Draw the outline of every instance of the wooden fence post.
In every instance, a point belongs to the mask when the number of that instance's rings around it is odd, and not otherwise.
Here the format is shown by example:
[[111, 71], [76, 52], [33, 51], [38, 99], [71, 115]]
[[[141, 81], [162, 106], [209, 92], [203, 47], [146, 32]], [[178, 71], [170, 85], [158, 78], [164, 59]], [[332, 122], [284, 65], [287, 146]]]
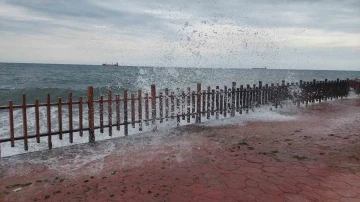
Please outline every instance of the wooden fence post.
[[152, 84], [151, 87], [151, 101], [152, 105], [151, 103], [152, 107], [152, 125], [155, 125], [156, 123], [156, 88], [154, 84]]
[[83, 104], [83, 98], [81, 97], [79, 97], [79, 130], [80, 128], [79, 133], [79, 134], [82, 138], [83, 134], [83, 106], [82, 108]]
[[[40, 143], [40, 130], [39, 115], [39, 101], [37, 98], [35, 101], [35, 114], [36, 130], [36, 139], [37, 143]], [[59, 125], [62, 120], [61, 119], [61, 117], [60, 119], [58, 115], [59, 120], [58, 118]], [[62, 127], [59, 127], [59, 134], [61, 133], [61, 129], [60, 128]], [[61, 112], [58, 112], [58, 114], [60, 113], [61, 115]]]
[[[149, 124], [149, 97], [148, 93], [145, 93], [145, 103], [144, 101], [145, 105], [145, 123], [147, 127]], [[125, 105], [125, 100], [124, 103]], [[125, 94], [125, 91], [124, 92]]]
[[94, 87], [90, 86], [88, 88], [88, 112], [89, 130], [89, 143], [94, 143], [95, 141], [94, 124], [94, 110], [93, 93], [93, 88]]
[[124, 107], [123, 105], [124, 109], [124, 135], [127, 136], [128, 136], [128, 93], [126, 89], [124, 91], [124, 97], [123, 95], [124, 103]]
[[191, 96], [191, 90], [189, 86], [187, 89], [187, 123], [190, 123], [191, 119], [191, 114], [190, 116], [191, 110], [191, 98], [190, 100]]
[[171, 100], [170, 98], [171, 102], [171, 119], [173, 120], [175, 116], [175, 96], [174, 92], [171, 92]]
[[116, 107], [116, 127], [119, 132], [120, 129], [120, 121], [121, 123], [120, 118], [120, 95], [116, 95], [115, 97]]
[[73, 143], [73, 123], [72, 108], [72, 94], [71, 91], [68, 95], [68, 99], [69, 105], [68, 109], [69, 113], [69, 118], [68, 116], [69, 120], [69, 142], [72, 143]]
[[165, 115], [166, 121], [168, 121], [169, 115], [169, 92], [168, 88], [165, 88]]
[[103, 96], [100, 96], [100, 133], [103, 133], [104, 131], [103, 115], [104, 115], [103, 99]]
[[142, 91], [140, 88], [138, 91], [138, 111], [139, 127], [139, 131], [142, 131]]
[[163, 123], [163, 93], [161, 92], [159, 92], [159, 109], [160, 123]]
[[215, 112], [214, 113], [215, 107], [215, 89], [212, 89], [211, 94], [211, 116], [214, 116]]
[[176, 114], [177, 120], [177, 126], [179, 126], [180, 122], [180, 118], [181, 120], [180, 116], [181, 112], [180, 101], [180, 90], [181, 89], [177, 88], [176, 97], [176, 102], [177, 114], [176, 112], [177, 116]]
[[11, 99], [9, 102], [9, 115], [10, 129], [11, 145], [11, 147], [15, 147], [15, 143], [13, 142], [15, 142], [14, 137], [15, 139], [14, 130], [14, 125], [13, 110], [13, 102]]
[[[59, 139], [62, 140], [62, 134], [63, 136], [62, 127], [62, 101], [60, 97], [58, 99], [58, 119], [59, 135]], [[36, 112], [37, 114], [39, 113], [38, 104], [36, 108]], [[39, 126], [39, 127], [36, 128], [40, 128], [39, 124], [38, 125], [39, 120], [37, 115], [37, 126]], [[39, 134], [40, 134], [40, 129], [36, 132]], [[38, 103], [38, 100], [37, 101]]]
[[[210, 108], [210, 96], [211, 90], [210, 86], [208, 86], [207, 93], [207, 100], [206, 107], [207, 115], [207, 119], [210, 119], [210, 113], [211, 115]], [[204, 106], [205, 106], [204, 104], [203, 108], [204, 110]], [[203, 103], [205, 103], [204, 101]]]
[[324, 84], [323, 92], [324, 90], [323, 94], [324, 92], [324, 100], [327, 101], [329, 94], [328, 88], [329, 90], [328, 85], [328, 79], [325, 79]]
[[182, 100], [181, 98], [181, 110], [182, 120], [185, 120], [186, 116], [185, 110], [186, 104], [186, 95], [184, 91], [182, 91], [181, 96]]
[[219, 106], [219, 96], [220, 98], [219, 91], [219, 86], [216, 86], [216, 115], [215, 115], [217, 120], [218, 118], [219, 120], [219, 109], [220, 111]]
[[236, 86], [236, 82], [232, 82], [232, 88], [231, 97], [232, 101], [231, 106], [231, 117], [234, 117], [235, 115], [235, 96]]
[[112, 136], [112, 126], [113, 128], [112, 119], [112, 92], [110, 91], [108, 91], [108, 122], [109, 126], [108, 130], [109, 132], [109, 136]]
[[275, 93], [276, 91], [275, 96], [275, 108], [279, 108], [278, 107], [279, 102], [278, 104], [279, 98], [279, 90], [280, 86], [278, 82], [275, 88]]
[[192, 91], [192, 96], [191, 94], [192, 98], [191, 97], [192, 101], [192, 118], [196, 118], [195, 111], [196, 113], [196, 106], [195, 102], [196, 98], [195, 93], [196, 95], [195, 91]]
[[206, 114], [206, 90], [203, 90], [202, 93], [202, 116], [204, 117]]
[[131, 96], [131, 120], [132, 128], [135, 128], [135, 120], [136, 122], [135, 117], [135, 95], [133, 94], [129, 95]]
[[346, 80], [346, 88], [345, 97], [349, 97], [348, 96], [350, 89], [350, 82], [348, 77]]
[[264, 104], [264, 100], [263, 91], [262, 81], [259, 81], [259, 89], [258, 93], [259, 91], [258, 100], [258, 105], [260, 105]]
[[250, 85], [248, 84], [247, 83], [247, 88], [245, 90], [246, 99], [245, 97], [246, 109], [246, 113], [249, 113], [249, 99], [250, 91], [249, 93], [250, 89]]
[[244, 106], [244, 100], [243, 89], [243, 85], [240, 85], [239, 92], [239, 114], [242, 114], [242, 110]]
[[223, 108], [224, 112], [223, 113], [225, 114], [223, 114], [225, 118], [227, 115], [227, 110], [228, 96], [228, 91], [227, 86], [224, 86], [224, 103], [222, 104], [224, 104]]
[[199, 82], [197, 85], [197, 110], [196, 123], [201, 123], [201, 85]]

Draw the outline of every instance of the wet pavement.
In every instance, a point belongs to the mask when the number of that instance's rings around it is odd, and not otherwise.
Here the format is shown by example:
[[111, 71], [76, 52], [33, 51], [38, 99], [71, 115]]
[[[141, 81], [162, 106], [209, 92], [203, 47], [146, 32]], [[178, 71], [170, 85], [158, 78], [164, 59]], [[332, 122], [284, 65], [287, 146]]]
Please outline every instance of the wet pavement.
[[295, 110], [281, 112], [289, 116], [296, 116], [297, 120], [260, 122], [249, 123], [243, 126], [235, 125], [212, 126], [198, 125], [187, 126], [166, 135], [160, 133], [146, 136], [139, 135], [131, 137], [121, 138], [99, 142], [95, 146], [83, 145], [4, 158], [0, 160], [0, 201], [157, 201], [270, 201], [360, 201], [360, 99], [352, 99], [319, 104]]

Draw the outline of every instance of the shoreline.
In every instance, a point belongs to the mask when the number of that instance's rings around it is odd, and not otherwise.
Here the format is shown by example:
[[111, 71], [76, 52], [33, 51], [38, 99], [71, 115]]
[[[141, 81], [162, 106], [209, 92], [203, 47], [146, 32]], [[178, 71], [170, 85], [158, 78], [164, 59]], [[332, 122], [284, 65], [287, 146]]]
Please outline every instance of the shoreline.
[[[184, 126], [168, 135], [158, 134], [106, 140], [99, 142], [92, 147], [84, 145], [76, 145], [66, 148], [9, 157], [0, 159], [0, 198], [6, 201], [17, 200], [64, 200], [77, 198], [92, 201], [101, 200], [124, 200], [143, 201], [176, 200], [187, 201], [188, 199], [230, 201], [243, 197], [247, 201], [261, 201], [295, 199], [301, 201], [360, 200], [360, 99], [345, 99], [326, 103], [321, 103], [304, 108], [280, 112], [285, 115], [298, 117], [294, 120], [280, 121], [252, 122], [242, 125], [209, 126], [204, 124]], [[238, 179], [229, 184], [232, 178]], [[15, 193], [15, 188], [22, 188]], [[124, 192], [123, 185], [127, 187]]]

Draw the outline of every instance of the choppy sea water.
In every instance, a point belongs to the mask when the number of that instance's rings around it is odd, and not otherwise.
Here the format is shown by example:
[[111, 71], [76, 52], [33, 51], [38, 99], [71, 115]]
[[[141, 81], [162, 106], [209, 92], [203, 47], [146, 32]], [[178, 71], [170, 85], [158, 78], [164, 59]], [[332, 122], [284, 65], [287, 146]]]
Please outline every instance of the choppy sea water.
[[[264, 84], [279, 83], [283, 80], [287, 82], [297, 82], [300, 80], [309, 81], [313, 79], [320, 80], [328, 79], [330, 80], [338, 78], [342, 79], [360, 77], [360, 71], [335, 71], [301, 70], [257, 69], [216, 69], [194, 68], [172, 68], [150, 67], [107, 67], [92, 65], [69, 65], [47, 64], [18, 64], [0, 63], [0, 106], [7, 105], [9, 100], [13, 100], [15, 104], [21, 104], [21, 96], [24, 92], [27, 96], [27, 103], [33, 104], [35, 99], [39, 99], [40, 102], [45, 102], [46, 93], [50, 93], [52, 97], [52, 101], [56, 101], [57, 97], [61, 97], [66, 101], [68, 93], [72, 92], [74, 101], [80, 96], [86, 97], [86, 90], [89, 85], [94, 87], [95, 97], [106, 94], [110, 89], [113, 94], [122, 94], [125, 88], [134, 93], [139, 89], [143, 89], [144, 92], [149, 92], [151, 84], [156, 84], [158, 92], [166, 88], [173, 89], [190, 87], [195, 90], [196, 83], [201, 83], [204, 89], [207, 86], [231, 86], [231, 82], [235, 81], [238, 85], [257, 84], [261, 80]], [[9, 138], [9, 123], [7, 110], [0, 110], [0, 138]], [[23, 145], [22, 141], [16, 141], [16, 148], [9, 148], [10, 143], [1, 143], [2, 156], [7, 156], [17, 154], [23, 152]], [[22, 136], [22, 115], [21, 110], [15, 110], [14, 114], [15, 122], [15, 136]], [[29, 151], [43, 150], [47, 148], [47, 142], [46, 138], [41, 138], [41, 144], [36, 143], [34, 138], [29, 140]], [[27, 109], [29, 135], [35, 133], [34, 109]], [[293, 119], [295, 117], [284, 117], [273, 113], [266, 113], [262, 110], [261, 115], [254, 115], [260, 117], [260, 119], [269, 120], [270, 115], [274, 119], [280, 118], [279, 120]], [[64, 134], [64, 140], [60, 141], [54, 135], [53, 140], [54, 147], [61, 147], [69, 145], [68, 135]], [[41, 130], [42, 133], [46, 132], [46, 108], [40, 108]], [[57, 107], [51, 108], [53, 129], [57, 131]], [[78, 133], [74, 133], [74, 143], [84, 143], [88, 141], [86, 131], [83, 137], [79, 137]], [[68, 121], [66, 117], [67, 112], [67, 108], [63, 107], [63, 128], [65, 131], [68, 126]], [[170, 121], [160, 126], [164, 130], [172, 129], [176, 123]], [[79, 124], [78, 115], [78, 109], [74, 106], [74, 129]], [[105, 133], [97, 136], [97, 140], [110, 138], [105, 128]], [[114, 129], [113, 137], [118, 137], [123, 136], [123, 128], [119, 132]], [[129, 134], [138, 133], [138, 128], [130, 128]], [[145, 132], [152, 130], [151, 126], [143, 128]], [[87, 124], [86, 116], [84, 116], [84, 126]], [[99, 119], [96, 114], [96, 125], [98, 125]], [[85, 108], [83, 114], [87, 114]]]
[[112, 90], [113, 94], [122, 94], [124, 87], [131, 92], [136, 92], [138, 88], [149, 92], [151, 84], [156, 84], [158, 90], [166, 88], [172, 89], [190, 87], [194, 89], [197, 83], [202, 83], [203, 86], [231, 85], [231, 82], [237, 82], [238, 85], [257, 84], [259, 80], [265, 83], [281, 83], [281, 79], [287, 82], [297, 82], [300, 80], [308, 81], [314, 79], [321, 80], [326, 79], [334, 79], [338, 78], [342, 79], [360, 77], [360, 71], [333, 71], [305, 70], [253, 69], [216, 69], [194, 68], [171, 68], [149, 67], [107, 67], [92, 65], [69, 65], [47, 64], [16, 64], [0, 63], [0, 105], [4, 105], [8, 104], [8, 100], [13, 100], [15, 104], [21, 103], [21, 94], [25, 93], [29, 102], [33, 103], [37, 97], [40, 101], [45, 101], [46, 92], [49, 92], [54, 100], [58, 97], [66, 98], [68, 92], [72, 91], [74, 99], [80, 96], [85, 96], [87, 87], [93, 85], [97, 97], [101, 94], [105, 95], [108, 90]]

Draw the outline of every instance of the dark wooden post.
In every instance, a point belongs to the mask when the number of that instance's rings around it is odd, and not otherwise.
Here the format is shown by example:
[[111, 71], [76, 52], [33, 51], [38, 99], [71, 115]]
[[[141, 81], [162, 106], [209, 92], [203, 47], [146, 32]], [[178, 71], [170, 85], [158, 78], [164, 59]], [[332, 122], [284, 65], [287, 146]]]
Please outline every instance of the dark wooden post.
[[250, 85], [249, 94], [249, 106], [251, 110], [253, 106], [253, 102], [254, 96], [252, 95], [254, 95], [255, 86], [254, 84], [252, 89]]
[[10, 131], [11, 147], [14, 147], [15, 146], [14, 141], [15, 141], [14, 138], [15, 138], [14, 131], [14, 124], [13, 109], [13, 102], [11, 99], [9, 102], [9, 115]]
[[[210, 113], [211, 115], [210, 108], [210, 96], [211, 90], [210, 86], [208, 86], [207, 91], [207, 100], [206, 107], [207, 115], [207, 119], [210, 119]], [[203, 107], [204, 109], [205, 104]]]
[[[51, 131], [51, 108], [50, 104], [51, 104], [50, 94], [48, 92], [47, 95], [47, 121], [48, 137], [48, 148], [51, 149], [52, 149], [52, 139], [51, 134], [52, 136]], [[70, 126], [70, 123], [69, 124]]]
[[22, 106], [23, 122], [23, 126], [24, 142], [24, 150], [27, 151], [28, 151], [28, 141], [27, 124], [27, 120], [26, 103], [26, 96], [24, 93], [22, 96]]
[[219, 101], [220, 107], [220, 114], [223, 114], [223, 105], [224, 97], [224, 93], [223, 89], [220, 89], [220, 103]]
[[103, 96], [100, 96], [100, 133], [103, 133], [104, 131], [103, 116], [104, 112], [103, 101]]
[[285, 80], [282, 80], [282, 83], [280, 89], [280, 94], [279, 98], [280, 96], [279, 103], [284, 100], [285, 100], [285, 88], [286, 90]]
[[278, 82], [275, 88], [275, 108], [278, 108], [279, 100], [279, 96], [280, 92], [279, 94], [280, 86]]
[[304, 88], [303, 82], [301, 79], [299, 82], [299, 86], [298, 86], [300, 89], [299, 95], [299, 99], [302, 104], [304, 104], [304, 93], [305, 89]]
[[173, 121], [175, 114], [175, 96], [174, 92], [171, 92], [171, 118]]
[[142, 131], [142, 91], [140, 88], [138, 91], [138, 111], [139, 127], [139, 131]]
[[244, 100], [243, 89], [243, 85], [240, 85], [239, 92], [239, 103], [240, 101], [239, 106], [239, 114], [242, 114], [242, 110], [244, 105], [244, 101], [243, 98]]
[[[59, 134], [59, 139], [62, 140], [63, 131], [62, 130], [62, 100], [59, 96], [58, 101], [58, 118]], [[36, 110], [37, 112], [38, 114], [39, 112], [38, 106]], [[39, 125], [39, 129], [38, 133], [40, 134], [40, 127]]]
[[81, 97], [79, 97], [79, 130], [80, 128], [79, 133], [79, 134], [82, 138], [83, 134], [83, 106], [82, 108], [83, 104], [83, 98]]
[[346, 80], [346, 85], [345, 89], [346, 87], [345, 97], [349, 97], [348, 96], [350, 89], [350, 82], [348, 77]]
[[190, 123], [191, 119], [190, 121], [191, 117], [190, 115], [191, 111], [190, 112], [191, 105], [191, 98], [190, 100], [191, 96], [190, 98], [191, 91], [189, 87], [187, 89], [187, 123]]
[[192, 118], [195, 118], [196, 117], [195, 112], [196, 114], [196, 103], [195, 105], [196, 98], [195, 93], [196, 95], [195, 91], [192, 91]]
[[268, 103], [268, 96], [269, 88], [268, 84], [265, 84], [265, 89], [263, 89], [264, 91], [264, 104], [267, 105]]
[[72, 143], [73, 143], [73, 121], [72, 110], [73, 112], [72, 107], [72, 95], [71, 91], [68, 95], [68, 101], [69, 107], [68, 105], [69, 115], [69, 142]]
[[148, 93], [145, 93], [145, 123], [147, 127], [149, 124], [149, 97]]
[[124, 135], [127, 136], [128, 136], [128, 123], [129, 125], [128, 120], [128, 93], [126, 89], [124, 91], [124, 97], [123, 95], [124, 103]]
[[214, 111], [215, 109], [215, 91], [216, 90], [212, 89], [211, 94], [211, 115], [212, 117], [215, 113]]
[[152, 105], [152, 125], [155, 125], [156, 123], [156, 88], [154, 84], [152, 85], [151, 86], [151, 99], [152, 103], [151, 101]]
[[239, 112], [240, 100], [240, 88], [237, 88], [236, 91], [236, 112]]
[[161, 92], [159, 92], [159, 109], [160, 123], [163, 123], [163, 93]]
[[169, 92], [168, 88], [165, 88], [165, 115], [166, 121], [168, 121], [169, 115]]
[[231, 97], [232, 102], [231, 103], [231, 117], [234, 117], [235, 115], [235, 100], [236, 82], [232, 82], [232, 86]]
[[182, 113], [181, 111], [182, 116], [182, 120], [185, 120], [185, 111], [186, 99], [186, 95], [184, 91], [182, 91], [181, 97], [182, 95], [181, 109]]
[[133, 94], [131, 94], [131, 122], [132, 128], [135, 128], [135, 95]]
[[197, 85], [197, 112], [196, 123], [201, 123], [201, 85], [199, 82]]
[[219, 92], [219, 86], [216, 86], [216, 119], [219, 119], [219, 95], [220, 97]]
[[227, 117], [227, 105], [228, 101], [227, 103], [228, 99], [228, 91], [227, 86], [224, 86], [224, 107], [223, 108], [224, 112], [223, 113], [224, 117]]
[[90, 86], [88, 88], [88, 112], [89, 130], [89, 143], [94, 143], [95, 141], [94, 124], [94, 109], [93, 92], [93, 88], [94, 87]]
[[263, 91], [262, 81], [259, 81], [259, 85], [258, 98], [258, 105], [260, 105], [264, 104], [264, 100]]
[[[39, 115], [39, 101], [37, 98], [35, 101], [35, 113], [36, 129], [36, 137], [37, 143], [40, 143], [40, 130]], [[60, 123], [61, 116], [60, 115], [60, 119], [58, 115], [58, 119], [59, 125]], [[60, 124], [59, 126], [59, 135], [61, 130], [60, 129], [60, 128]]]
[[336, 89], [335, 83], [336, 85], [335, 81], [332, 80], [331, 82], [330, 89], [331, 89], [330, 92], [331, 96], [331, 100], [335, 99], [335, 94], [336, 90], [335, 87]]
[[203, 90], [202, 93], [202, 116], [205, 116], [206, 114], [206, 90]]
[[258, 85], [257, 87], [254, 83], [253, 88], [253, 93], [254, 91], [253, 96], [254, 94], [253, 98], [253, 102], [255, 107], [258, 107], [259, 106], [258, 101], [259, 94], [259, 90]]
[[116, 95], [115, 97], [116, 107], [116, 127], [119, 132], [120, 128], [120, 95]]
[[250, 86], [251, 85], [247, 84], [247, 88], [245, 89], [246, 99], [245, 101], [246, 105], [246, 113], [249, 113], [249, 109], [250, 95], [249, 97], [250, 93]]
[[326, 102], [329, 96], [328, 83], [327, 81], [329, 80], [325, 79], [323, 93], [324, 91], [324, 99]]
[[177, 120], [177, 126], [179, 126], [180, 122], [180, 118], [181, 120], [180, 116], [181, 112], [180, 101], [180, 91], [178, 87], [177, 89], [176, 103], [177, 111], [177, 116], [176, 114]]
[[109, 131], [109, 136], [112, 136], [112, 95], [111, 91], [108, 91], [108, 119], [109, 129], [108, 127]]

